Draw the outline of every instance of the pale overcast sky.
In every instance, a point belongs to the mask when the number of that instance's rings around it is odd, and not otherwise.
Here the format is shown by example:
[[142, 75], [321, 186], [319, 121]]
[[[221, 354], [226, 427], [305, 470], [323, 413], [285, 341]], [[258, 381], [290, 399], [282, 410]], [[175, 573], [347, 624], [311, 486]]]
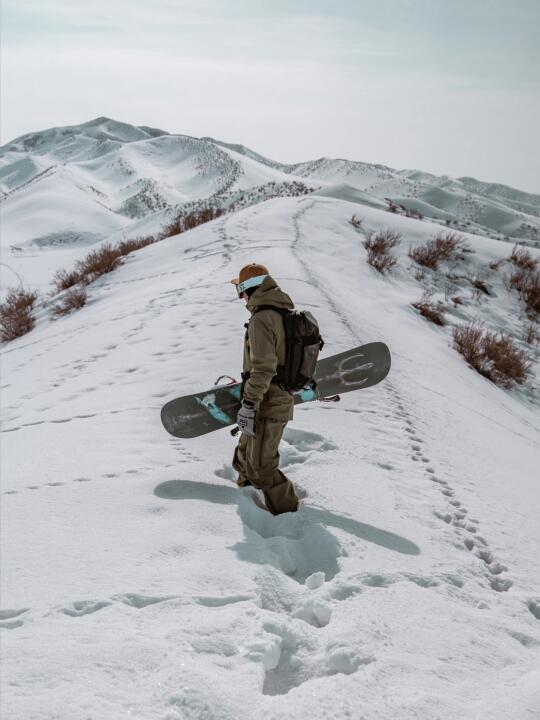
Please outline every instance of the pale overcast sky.
[[341, 157], [456, 176], [469, 175], [540, 194], [540, 0], [203, 0], [3, 0], [1, 92], [2, 143], [24, 133], [59, 125], [77, 124], [103, 115], [134, 124], [151, 125], [169, 131], [242, 143], [278, 161], [295, 162], [323, 156]]

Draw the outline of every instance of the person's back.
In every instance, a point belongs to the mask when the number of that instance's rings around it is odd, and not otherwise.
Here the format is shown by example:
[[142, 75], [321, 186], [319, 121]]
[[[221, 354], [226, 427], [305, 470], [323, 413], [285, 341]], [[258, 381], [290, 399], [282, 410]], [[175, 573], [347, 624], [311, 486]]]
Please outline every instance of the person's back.
[[237, 286], [238, 295], [246, 301], [251, 317], [245, 334], [243, 366], [242, 407], [238, 415], [238, 424], [242, 434], [234, 455], [233, 466], [239, 474], [238, 482], [240, 486], [252, 485], [263, 491], [268, 509], [274, 514], [295, 511], [299, 504], [291, 483], [279, 468], [279, 454], [278, 449], [286, 424], [293, 416], [294, 399], [291, 393], [281, 387], [277, 380], [277, 369], [285, 363], [286, 345], [282, 314], [278, 310], [292, 310], [294, 306], [290, 297], [279, 288], [264, 266], [253, 264], [242, 268], [238, 279], [232, 282]]

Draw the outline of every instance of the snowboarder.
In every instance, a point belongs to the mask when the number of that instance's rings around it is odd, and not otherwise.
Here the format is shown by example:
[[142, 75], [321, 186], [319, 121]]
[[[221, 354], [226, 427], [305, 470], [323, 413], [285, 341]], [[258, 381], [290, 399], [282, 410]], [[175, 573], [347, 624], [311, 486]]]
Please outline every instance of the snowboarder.
[[279, 454], [278, 449], [286, 424], [293, 418], [294, 396], [277, 383], [277, 368], [285, 363], [286, 343], [282, 315], [265, 306], [289, 310], [295, 308], [291, 298], [280, 289], [265, 266], [253, 263], [242, 268], [238, 278], [231, 281], [236, 287], [239, 298], [244, 300], [251, 315], [245, 334], [242, 381], [242, 405], [238, 413], [237, 422], [242, 434], [234, 454], [233, 466], [239, 475], [237, 482], [240, 487], [251, 485], [263, 491], [267, 509], [274, 515], [298, 510], [298, 500], [292, 484], [279, 468]]

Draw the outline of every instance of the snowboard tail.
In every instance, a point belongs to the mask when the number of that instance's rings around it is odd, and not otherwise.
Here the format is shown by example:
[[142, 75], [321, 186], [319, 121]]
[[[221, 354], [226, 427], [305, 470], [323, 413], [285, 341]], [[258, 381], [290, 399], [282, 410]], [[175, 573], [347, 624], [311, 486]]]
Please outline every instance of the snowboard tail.
[[[315, 389], [307, 388], [293, 395], [296, 405], [376, 385], [386, 377], [390, 369], [391, 363], [390, 351], [384, 343], [377, 342], [367, 344], [339, 354], [319, 360], [316, 367], [315, 379], [317, 384]], [[216, 386], [207, 391], [177, 398], [166, 403], [161, 410], [161, 419], [164, 427], [172, 435], [179, 438], [188, 438], [197, 437], [234, 424], [241, 405], [240, 395], [241, 389], [240, 383]]]

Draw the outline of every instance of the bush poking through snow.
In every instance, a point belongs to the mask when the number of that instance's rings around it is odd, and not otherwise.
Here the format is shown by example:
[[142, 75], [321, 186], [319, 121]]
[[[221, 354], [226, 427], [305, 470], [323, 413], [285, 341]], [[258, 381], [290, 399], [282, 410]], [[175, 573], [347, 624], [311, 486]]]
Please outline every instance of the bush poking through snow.
[[358, 216], [354, 214], [351, 219], [350, 221], [351, 225], [357, 229], [362, 229], [363, 224], [363, 220], [362, 219], [357, 217]]
[[83, 281], [83, 278], [78, 270], [73, 270], [69, 271], [63, 270], [58, 270], [53, 278], [53, 294], [56, 294], [72, 287]]
[[409, 250], [409, 257], [418, 264], [436, 271], [442, 262], [447, 261], [464, 259], [463, 254], [473, 252], [465, 239], [457, 233], [449, 231], [442, 231], [434, 238], [428, 241], [423, 245], [418, 246]]
[[533, 258], [529, 251], [525, 248], [516, 244], [513, 249], [509, 259], [514, 265], [526, 271], [532, 271], [536, 270], [538, 262], [537, 260]]
[[470, 365], [482, 375], [498, 385], [509, 388], [515, 383], [522, 384], [529, 374], [530, 368], [526, 353], [517, 346], [509, 335], [502, 332], [495, 332], [484, 329], [481, 325], [474, 323], [455, 327], [453, 333], [455, 347]]
[[122, 256], [117, 246], [113, 246], [112, 244], [107, 242], [91, 252], [84, 258], [76, 263], [76, 268], [84, 282], [89, 283], [106, 274], [116, 269], [121, 263]]
[[412, 303], [412, 306], [419, 310], [420, 314], [427, 319], [437, 325], [442, 326], [445, 324], [444, 315], [444, 308], [441, 302], [437, 302], [437, 303], [432, 300], [433, 295], [433, 291], [426, 290], [419, 301]]
[[147, 237], [141, 237], [133, 239], [123, 240], [118, 243], [117, 248], [120, 255], [125, 256], [134, 251], [136, 251], [156, 242], [156, 240], [152, 235]]
[[522, 296], [529, 314], [534, 315], [540, 314], [540, 275], [539, 271], [534, 273], [530, 273], [528, 280], [522, 293]]
[[76, 263], [75, 269], [69, 271], [61, 270], [56, 273], [53, 279], [53, 295], [68, 289], [84, 284], [88, 284], [102, 275], [112, 271], [120, 265], [123, 258], [132, 252], [156, 242], [154, 237], [150, 236], [120, 241], [116, 246], [107, 243], [90, 252], [86, 257]]
[[366, 239], [363, 243], [368, 255], [367, 262], [378, 271], [383, 274], [388, 271], [398, 263], [391, 251], [401, 243], [401, 234], [390, 229], [382, 229], [375, 232], [366, 233]]
[[540, 272], [521, 268], [511, 275], [507, 285], [508, 289], [513, 289], [518, 292], [525, 304], [528, 314], [534, 316], [540, 313]]
[[478, 292], [480, 294], [482, 293], [488, 296], [492, 295], [491, 294], [488, 287], [485, 276], [486, 275], [480, 274], [479, 275], [469, 276], [469, 280], [471, 284]]
[[161, 240], [184, 232], [200, 225], [218, 218], [224, 214], [224, 210], [217, 208], [213, 208], [209, 207], [186, 214], [181, 214], [171, 223], [163, 228], [159, 235], [158, 239]]
[[524, 341], [531, 345], [538, 344], [540, 343], [540, 330], [538, 326], [535, 322], [531, 322], [526, 326], [524, 337]]
[[0, 339], [3, 341], [10, 341], [27, 333], [34, 328], [35, 322], [32, 313], [33, 308], [37, 299], [37, 293], [20, 289], [11, 289], [8, 292], [4, 302], [0, 303]]
[[85, 286], [81, 285], [68, 289], [59, 302], [54, 305], [52, 309], [53, 315], [58, 318], [83, 307], [86, 303], [87, 299], [87, 291]]

